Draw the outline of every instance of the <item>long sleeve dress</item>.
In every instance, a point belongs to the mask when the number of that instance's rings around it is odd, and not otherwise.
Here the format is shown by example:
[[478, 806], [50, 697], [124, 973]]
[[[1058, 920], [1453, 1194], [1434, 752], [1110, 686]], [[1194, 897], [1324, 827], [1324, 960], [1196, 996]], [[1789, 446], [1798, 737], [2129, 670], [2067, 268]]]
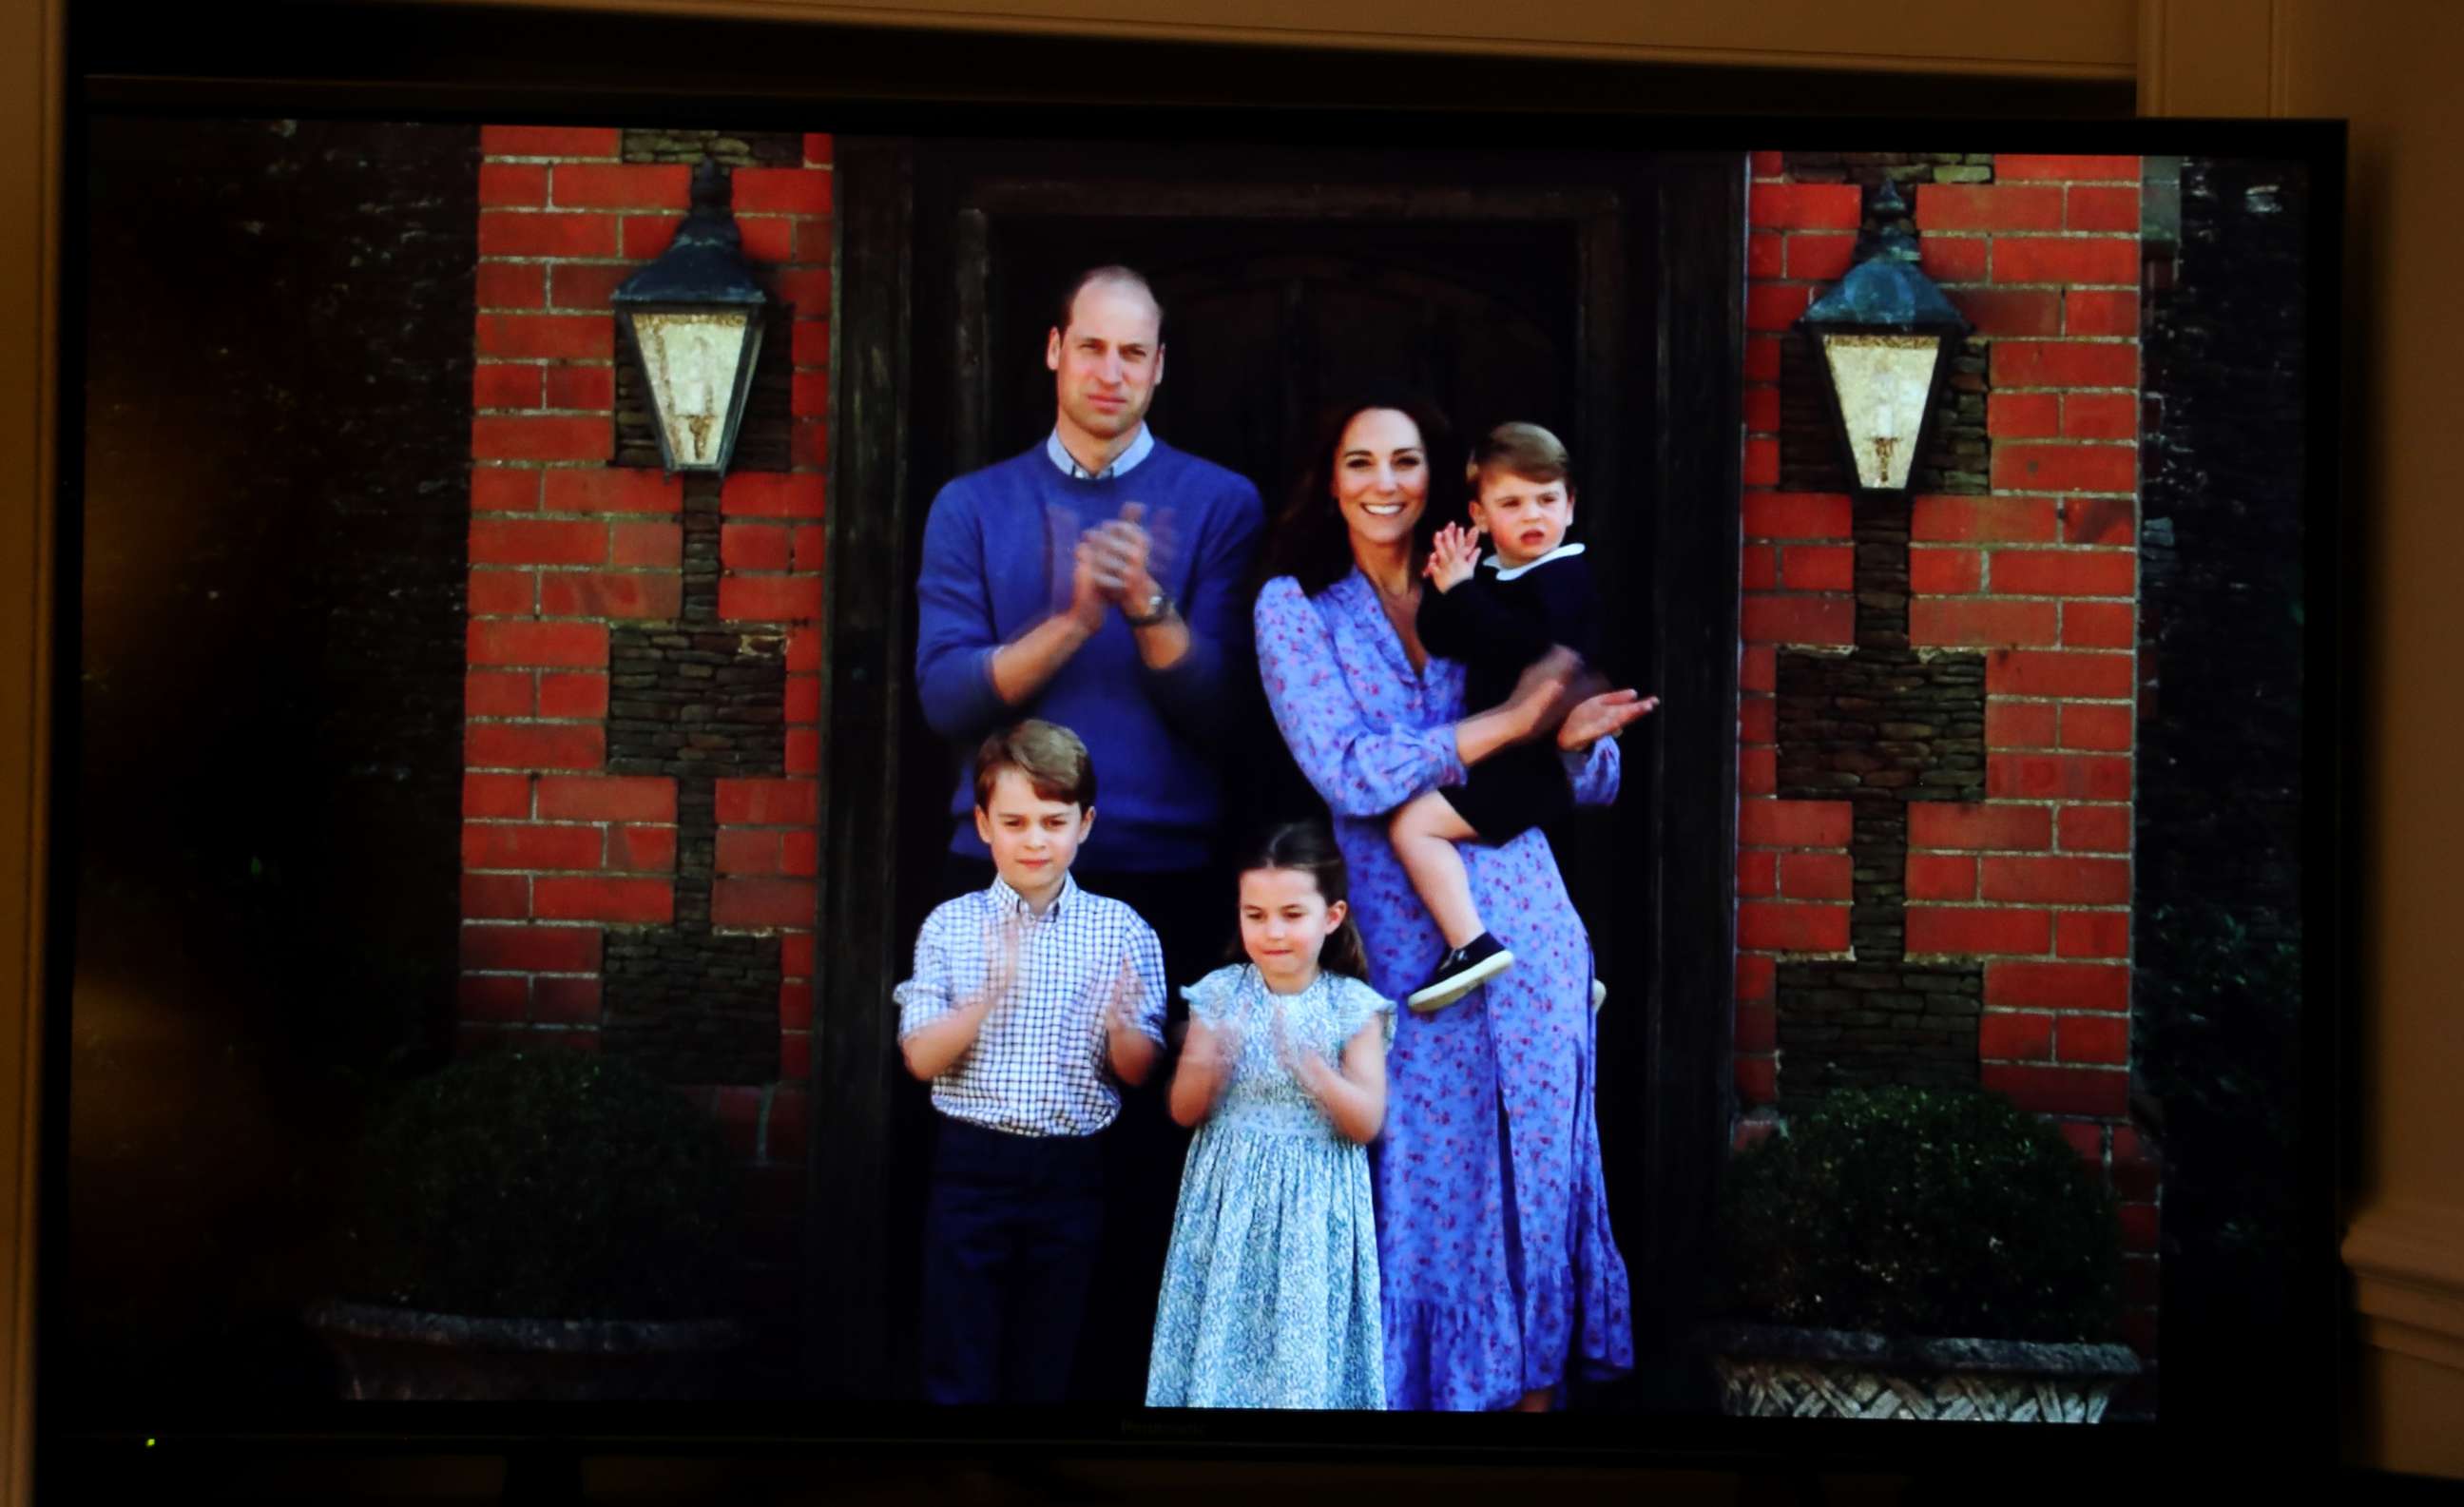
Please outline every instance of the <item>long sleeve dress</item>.
[[[1497, 847], [1462, 847], [1474, 900], [1490, 932], [1515, 954], [1516, 964], [1445, 1011], [1399, 1019], [1390, 1058], [1388, 1115], [1372, 1157], [1382, 1290], [1388, 1407], [1398, 1409], [1497, 1409], [1563, 1380], [1571, 1364], [1601, 1376], [1632, 1366], [1629, 1281], [1609, 1223], [1594, 1102], [1595, 1045], [1590, 1003], [1591, 948], [1544, 835], [1535, 829]], [[1446, 948], [1393, 850], [1387, 829], [1390, 812], [1419, 792], [1465, 779], [1453, 730], [1464, 714], [1463, 666], [1436, 657], [1416, 673], [1371, 584], [1356, 570], [1311, 599], [1287, 576], [1268, 582], [1255, 604], [1256, 643], [1265, 696], [1297, 765], [1331, 809], [1376, 992], [1397, 999], [1423, 981]], [[1569, 768], [1577, 803], [1602, 806], [1616, 798], [1620, 768], [1616, 742], [1603, 738]]]

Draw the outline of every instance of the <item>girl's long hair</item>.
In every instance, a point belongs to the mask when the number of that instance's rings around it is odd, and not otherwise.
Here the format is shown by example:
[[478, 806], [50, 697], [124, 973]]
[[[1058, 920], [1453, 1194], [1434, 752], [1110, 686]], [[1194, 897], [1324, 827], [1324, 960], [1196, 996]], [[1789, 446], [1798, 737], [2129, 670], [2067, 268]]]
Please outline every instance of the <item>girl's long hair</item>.
[[[1326, 903], [1348, 902], [1348, 867], [1329, 830], [1320, 822], [1293, 822], [1275, 827], [1242, 851], [1234, 875], [1269, 870], [1298, 871], [1310, 875]], [[1350, 910], [1320, 950], [1319, 964], [1322, 970], [1344, 974], [1367, 983], [1369, 976], [1365, 946]], [[1239, 950], [1243, 943], [1236, 938], [1234, 947]]]
[[1352, 420], [1366, 410], [1390, 410], [1406, 414], [1420, 432], [1428, 487], [1426, 504], [1412, 536], [1414, 567], [1429, 554], [1437, 529], [1448, 521], [1465, 522], [1463, 453], [1444, 414], [1429, 400], [1407, 390], [1367, 393], [1325, 409], [1298, 478], [1267, 536], [1254, 587], [1287, 574], [1295, 578], [1306, 595], [1316, 596], [1350, 573], [1354, 564], [1348, 527], [1332, 493], [1338, 447]]

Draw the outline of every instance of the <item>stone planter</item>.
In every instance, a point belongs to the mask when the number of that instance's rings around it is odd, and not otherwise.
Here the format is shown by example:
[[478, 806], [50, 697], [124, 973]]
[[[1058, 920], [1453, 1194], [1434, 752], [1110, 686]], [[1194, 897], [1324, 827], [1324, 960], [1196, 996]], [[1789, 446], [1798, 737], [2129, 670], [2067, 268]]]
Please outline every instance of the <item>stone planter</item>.
[[2038, 1343], [1991, 1340], [1900, 1339], [1870, 1333], [1731, 1323], [1705, 1331], [1701, 1339], [1722, 1382], [1724, 1412], [1733, 1416], [2070, 1423], [2101, 1422], [2115, 1388], [2142, 1369], [2135, 1353], [2120, 1344]]
[[330, 1300], [312, 1307], [306, 1320], [341, 1362], [345, 1396], [354, 1399], [537, 1401], [688, 1400], [718, 1396], [724, 1358], [741, 1341], [740, 1330], [733, 1320], [654, 1321], [506, 1319], [437, 1314]]

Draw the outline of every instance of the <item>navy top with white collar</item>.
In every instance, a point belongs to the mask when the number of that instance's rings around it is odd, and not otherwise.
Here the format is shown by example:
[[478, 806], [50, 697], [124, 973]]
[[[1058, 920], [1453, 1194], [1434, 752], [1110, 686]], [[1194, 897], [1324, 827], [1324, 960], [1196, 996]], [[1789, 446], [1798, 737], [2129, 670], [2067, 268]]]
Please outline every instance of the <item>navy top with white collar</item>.
[[1468, 578], [1448, 590], [1423, 589], [1416, 624], [1426, 651], [1465, 664], [1465, 707], [1482, 711], [1507, 700], [1523, 670], [1554, 645], [1565, 645], [1592, 662], [1599, 656], [1596, 600], [1582, 543], [1563, 544], [1531, 562], [1504, 567], [1496, 554], [1488, 555]]

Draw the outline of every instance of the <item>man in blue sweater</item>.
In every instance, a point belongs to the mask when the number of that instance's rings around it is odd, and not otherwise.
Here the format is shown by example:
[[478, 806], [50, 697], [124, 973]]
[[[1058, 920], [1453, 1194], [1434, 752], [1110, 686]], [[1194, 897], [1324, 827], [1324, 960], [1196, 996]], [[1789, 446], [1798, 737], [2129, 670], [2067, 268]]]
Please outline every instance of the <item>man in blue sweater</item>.
[[[1157, 440], [1144, 419], [1164, 367], [1161, 309], [1143, 277], [1110, 265], [1084, 273], [1063, 298], [1045, 353], [1055, 377], [1056, 417], [1051, 435], [1029, 451], [948, 482], [928, 512], [918, 587], [917, 686], [928, 723], [969, 750], [999, 727], [1031, 716], [1070, 728], [1085, 743], [1097, 776], [1099, 815], [1080, 846], [1073, 875], [1085, 891], [1128, 901], [1158, 934], [1169, 980], [1187, 983], [1220, 964], [1236, 918], [1229, 877], [1221, 871], [1226, 775], [1220, 761], [1237, 720], [1256, 698], [1247, 583], [1264, 528], [1263, 505], [1251, 481]], [[1080, 1370], [1080, 1396], [1133, 1402], [1143, 1396], [1145, 1362], [1182, 1138], [1162, 1112], [1155, 1085], [1170, 1081], [1168, 1065], [1124, 1099], [1120, 1126], [1110, 1135], [1107, 1233]], [[950, 803], [953, 831], [942, 889], [950, 897], [988, 887], [996, 871], [973, 818], [973, 770], [960, 770]]]

